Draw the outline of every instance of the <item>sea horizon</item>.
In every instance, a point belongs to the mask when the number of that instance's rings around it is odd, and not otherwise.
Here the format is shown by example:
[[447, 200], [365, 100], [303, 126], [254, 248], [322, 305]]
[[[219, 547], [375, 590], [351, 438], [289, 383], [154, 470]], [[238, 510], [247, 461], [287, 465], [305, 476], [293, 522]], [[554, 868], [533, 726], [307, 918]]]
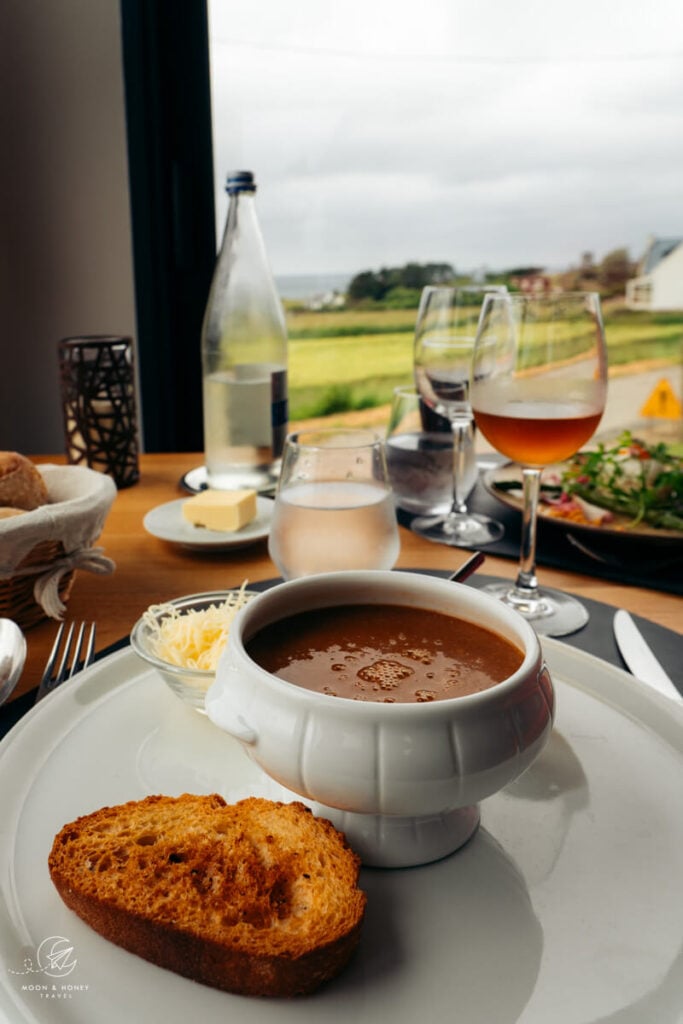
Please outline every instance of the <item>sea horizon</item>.
[[340, 273], [320, 273], [275, 275], [275, 283], [281, 298], [291, 300], [309, 300], [333, 292], [345, 293], [354, 274], [338, 272]]

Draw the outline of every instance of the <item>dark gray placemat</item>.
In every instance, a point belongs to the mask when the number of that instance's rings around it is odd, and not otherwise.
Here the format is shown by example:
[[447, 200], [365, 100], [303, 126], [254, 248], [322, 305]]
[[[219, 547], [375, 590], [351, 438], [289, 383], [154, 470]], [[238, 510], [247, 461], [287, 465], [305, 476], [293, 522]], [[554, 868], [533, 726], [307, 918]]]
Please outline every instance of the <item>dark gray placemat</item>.
[[[586, 626], [575, 634], [562, 638], [563, 642], [597, 657], [621, 669], [627, 669], [617, 648], [613, 633], [612, 624], [615, 608], [604, 603], [580, 598], [590, 612], [590, 619]], [[639, 627], [679, 691], [683, 694], [683, 636], [638, 616], [633, 616]], [[0, 739], [6, 734], [34, 704], [36, 689], [0, 707]], [[129, 642], [127, 636], [97, 654], [97, 660], [125, 647]], [[468, 580], [468, 585], [480, 587], [498, 578], [478, 573]], [[281, 580], [270, 579], [250, 584], [250, 589], [258, 591], [267, 590]], [[443, 577], [448, 577], [453, 570], [409, 569], [408, 571]]]
[[[612, 625], [616, 608], [605, 603], [587, 599], [582, 596], [580, 600], [588, 609], [590, 617], [588, 623], [580, 630], [573, 634], [560, 638], [562, 642], [593, 655], [621, 669], [628, 669], [617, 648]], [[634, 620], [679, 691], [683, 694], [683, 636], [658, 624], [633, 614]], [[482, 587], [488, 582], [493, 582], [494, 578], [478, 574], [469, 581], [471, 585]]]
[[[683, 595], [683, 540], [669, 544], [639, 540], [633, 536], [596, 536], [569, 530], [562, 523], [555, 523], [539, 518], [537, 536], [537, 562], [539, 567], [545, 566], [579, 573], [630, 585]], [[490, 516], [504, 525], [505, 533], [501, 540], [481, 547], [485, 553], [515, 560], [519, 559], [521, 514], [493, 497], [480, 481], [467, 500], [470, 511]], [[414, 517], [400, 509], [397, 517], [401, 525], [408, 527]], [[590, 548], [590, 555], [576, 546], [576, 542]]]

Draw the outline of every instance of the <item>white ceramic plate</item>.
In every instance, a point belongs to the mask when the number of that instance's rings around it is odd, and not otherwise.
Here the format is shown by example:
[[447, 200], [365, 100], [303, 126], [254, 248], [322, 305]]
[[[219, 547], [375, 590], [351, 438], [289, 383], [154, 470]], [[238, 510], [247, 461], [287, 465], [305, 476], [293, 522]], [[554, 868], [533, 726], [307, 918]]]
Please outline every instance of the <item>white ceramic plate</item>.
[[157, 538], [189, 548], [209, 550], [218, 550], [245, 547], [268, 537], [274, 502], [270, 499], [257, 496], [257, 517], [237, 532], [230, 533], [195, 527], [182, 517], [182, 505], [186, 499], [178, 499], [155, 507], [146, 514], [143, 520], [144, 528]]
[[[557, 641], [542, 640], [557, 687], [558, 710], [554, 734], [539, 760], [512, 786], [482, 804], [482, 828], [462, 850], [438, 863], [408, 870], [363, 870], [360, 880], [369, 897], [362, 943], [351, 966], [326, 988], [309, 997], [292, 1001], [258, 1000], [218, 992], [159, 969], [105, 941], [65, 908], [50, 882], [46, 861], [54, 835], [64, 823], [99, 807], [155, 793], [220, 792], [230, 801], [252, 794], [277, 798], [282, 793], [231, 739], [173, 697], [160, 679], [127, 650], [108, 656], [29, 712], [0, 745], [0, 949], [0, 1019], [16, 1024], [119, 1024], [123, 1021], [163, 1020], [169, 1024], [198, 1020], [205, 1024], [370, 1024], [381, 1018], [400, 1024], [461, 1020], [470, 1024], [575, 1024], [679, 1021], [683, 997], [683, 712], [626, 674]], [[48, 950], [71, 949], [49, 974]]]

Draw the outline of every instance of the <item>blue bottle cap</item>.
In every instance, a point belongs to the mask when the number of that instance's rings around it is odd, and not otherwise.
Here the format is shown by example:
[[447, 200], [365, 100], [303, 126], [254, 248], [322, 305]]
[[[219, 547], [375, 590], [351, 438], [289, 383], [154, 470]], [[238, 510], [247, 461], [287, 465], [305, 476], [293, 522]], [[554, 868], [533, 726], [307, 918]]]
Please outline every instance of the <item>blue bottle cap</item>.
[[241, 191], [248, 191], [255, 192], [256, 188], [253, 171], [232, 171], [227, 174], [225, 189], [229, 195]]

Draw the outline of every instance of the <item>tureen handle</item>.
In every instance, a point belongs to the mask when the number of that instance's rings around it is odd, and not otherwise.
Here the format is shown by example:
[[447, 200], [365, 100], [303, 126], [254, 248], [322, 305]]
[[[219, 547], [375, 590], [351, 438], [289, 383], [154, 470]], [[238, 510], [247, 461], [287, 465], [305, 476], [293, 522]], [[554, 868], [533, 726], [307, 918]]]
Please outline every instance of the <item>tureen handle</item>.
[[[220, 680], [209, 689], [205, 701], [205, 709], [211, 721], [239, 741], [248, 745], [254, 745], [258, 740], [258, 732], [234, 706], [231, 697], [229, 683], [225, 685], [224, 680]], [[228, 672], [236, 672], [236, 669], [228, 663], [227, 668]]]
[[210, 709], [207, 702], [207, 711], [212, 722], [242, 743], [254, 746], [258, 739], [258, 733], [244, 718], [241, 714], [237, 713], [233, 709], [224, 707], [212, 701]]
[[244, 719], [242, 715], [236, 714], [232, 715], [228, 712], [222, 712], [218, 715], [213, 715], [213, 721], [236, 739], [243, 743], [250, 745], [255, 745], [258, 739], [258, 734], [254, 728]]

